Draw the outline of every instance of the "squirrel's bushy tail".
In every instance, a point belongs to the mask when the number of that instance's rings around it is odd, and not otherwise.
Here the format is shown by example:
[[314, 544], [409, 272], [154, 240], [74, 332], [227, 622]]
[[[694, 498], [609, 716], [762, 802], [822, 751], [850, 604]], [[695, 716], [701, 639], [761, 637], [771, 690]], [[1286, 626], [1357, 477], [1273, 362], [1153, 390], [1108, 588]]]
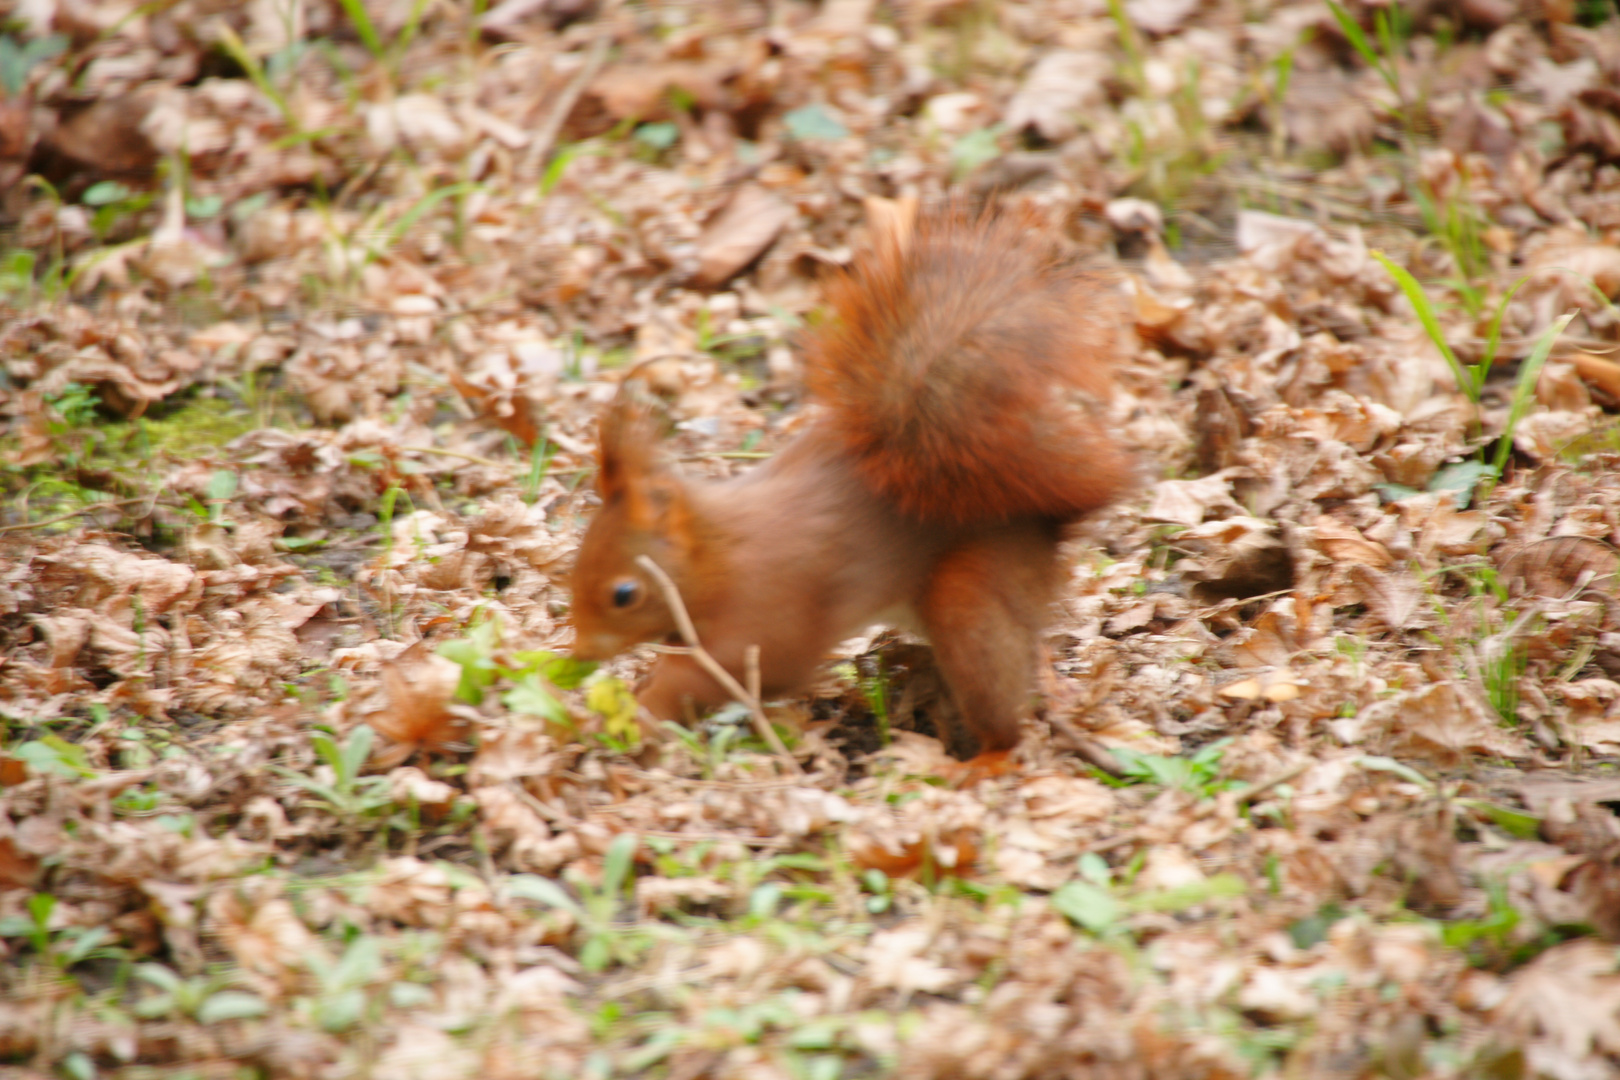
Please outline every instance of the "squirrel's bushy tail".
[[964, 523], [1035, 516], [1071, 521], [1116, 499], [1133, 485], [1135, 464], [1105, 427], [1112, 367], [1122, 342], [1122, 317], [1106, 282], [1064, 265], [1030, 220], [1014, 216], [973, 216], [955, 208], [921, 220], [909, 237], [890, 236], [829, 289], [833, 316], [812, 334], [806, 349], [808, 388], [828, 407], [827, 428], [855, 459], [867, 482], [909, 512], [925, 519]]

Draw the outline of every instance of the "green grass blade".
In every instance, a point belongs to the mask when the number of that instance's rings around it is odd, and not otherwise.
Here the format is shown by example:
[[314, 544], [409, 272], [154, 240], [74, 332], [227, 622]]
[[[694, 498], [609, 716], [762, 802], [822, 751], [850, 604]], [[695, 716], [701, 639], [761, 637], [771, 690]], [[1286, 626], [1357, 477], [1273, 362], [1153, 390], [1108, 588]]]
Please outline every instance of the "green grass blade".
[[381, 60], [385, 51], [382, 41], [362, 0], [339, 0], [342, 6], [366, 48], [374, 58]]
[[368, 264], [379, 258], [396, 244], [413, 225], [442, 201], [447, 198], [468, 193], [480, 186], [470, 182], [459, 182], [435, 190], [425, 195], [408, 208], [383, 235], [381, 244], [367, 244], [366, 260]]
[[1381, 252], [1373, 251], [1372, 256], [1385, 266], [1413, 306], [1427, 335], [1440, 351], [1450, 366], [1460, 389], [1475, 406], [1477, 414], [1480, 389], [1471, 372], [1463, 366], [1445, 339], [1431, 306], [1420, 284], [1405, 268], [1398, 265]]
[[1392, 72], [1388, 70], [1383, 60], [1374, 48], [1359, 24], [1347, 10], [1334, 0], [1327, 0], [1327, 4], [1341, 31], [1350, 43], [1369, 66], [1374, 68], [1393, 88], [1395, 84]]
[[605, 896], [617, 897], [629, 875], [633, 856], [639, 844], [639, 837], [632, 833], [620, 833], [610, 844], [604, 858], [602, 874], [602, 891]]
[[415, 0], [407, 18], [394, 44], [394, 51], [397, 58], [402, 56], [414, 39], [419, 29], [422, 17], [431, 0]]
[[342, 765], [345, 777], [351, 779], [358, 777], [370, 755], [374, 739], [373, 729], [369, 725], [360, 724], [351, 731], [348, 739], [342, 749]]
[[1512, 449], [1512, 438], [1517, 425], [1528, 411], [1540, 373], [1556, 340], [1574, 317], [1575, 312], [1569, 312], [1552, 324], [1538, 337], [1529, 356], [1522, 365], [1511, 404], [1508, 419], [1497, 448], [1494, 463], [1495, 476], [1499, 478]]
[[228, 25], [221, 23], [219, 27], [220, 44], [245, 72], [251, 81], [275, 106], [290, 129], [296, 132], [303, 130], [286, 99], [272, 84], [258, 60], [249, 52], [243, 42]]
[[1499, 347], [1501, 327], [1509, 304], [1516, 293], [1529, 279], [1528, 274], [1514, 282], [1499, 304], [1489, 329], [1486, 346], [1479, 368], [1484, 372], [1488, 372], [1493, 365]]

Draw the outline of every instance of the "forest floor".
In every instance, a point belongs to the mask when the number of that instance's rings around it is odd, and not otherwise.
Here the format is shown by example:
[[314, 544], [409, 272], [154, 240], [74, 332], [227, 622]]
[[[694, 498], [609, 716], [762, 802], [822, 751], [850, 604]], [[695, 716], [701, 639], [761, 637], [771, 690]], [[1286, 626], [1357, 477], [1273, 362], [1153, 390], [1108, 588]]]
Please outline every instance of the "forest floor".
[[[513, 1078], [1599, 1078], [1620, 1075], [1620, 313], [1620, 18], [1606, 0], [1346, 0], [969, 0], [634, 3], [582, 0], [0, 0], [0, 1077]], [[593, 506], [594, 419], [629, 363], [650, 359], [677, 425], [669, 447], [696, 474], [729, 474], [780, 448], [807, 415], [794, 336], [874, 228], [914, 206], [986, 199], [1033, 212], [1073, 254], [1113, 275], [1136, 325], [1112, 417], [1152, 477], [1065, 550], [1070, 577], [1048, 639], [1055, 673], [1011, 775], [960, 786], [946, 781], [948, 716], [925, 650], [893, 633], [846, 643], [813, 694], [768, 708], [794, 760], [771, 753], [734, 708], [690, 731], [640, 723], [630, 691], [649, 654], [592, 667], [569, 660], [567, 567]]]

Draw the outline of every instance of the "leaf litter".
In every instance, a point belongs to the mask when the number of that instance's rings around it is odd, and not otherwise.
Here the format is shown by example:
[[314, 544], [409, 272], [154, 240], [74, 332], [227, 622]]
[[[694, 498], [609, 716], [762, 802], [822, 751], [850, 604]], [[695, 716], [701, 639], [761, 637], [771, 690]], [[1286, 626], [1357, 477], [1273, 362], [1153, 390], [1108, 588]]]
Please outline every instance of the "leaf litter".
[[[141, 5], [34, 0], [0, 9], [0, 401], [0, 1056], [17, 1075], [905, 1077], [1606, 1076], [1620, 1069], [1618, 572], [1620, 24], [1602, 4], [1434, 6], [1294, 3], [730, 4], [266, 2]], [[770, 707], [803, 772], [772, 758], [733, 709], [688, 732], [644, 723], [629, 691], [645, 655], [593, 669], [570, 661], [565, 570], [591, 507], [593, 419], [632, 361], [671, 415], [671, 449], [692, 471], [725, 475], [776, 449], [806, 420], [793, 337], [862, 243], [955, 192], [1031, 208], [1082, 259], [1112, 268], [1134, 315], [1113, 426], [1153, 467], [1140, 496], [1087, 524], [1048, 644], [1054, 667], [1013, 776], [955, 789], [936, 780], [960, 746], [925, 650], [892, 633], [847, 642], [814, 695]]]

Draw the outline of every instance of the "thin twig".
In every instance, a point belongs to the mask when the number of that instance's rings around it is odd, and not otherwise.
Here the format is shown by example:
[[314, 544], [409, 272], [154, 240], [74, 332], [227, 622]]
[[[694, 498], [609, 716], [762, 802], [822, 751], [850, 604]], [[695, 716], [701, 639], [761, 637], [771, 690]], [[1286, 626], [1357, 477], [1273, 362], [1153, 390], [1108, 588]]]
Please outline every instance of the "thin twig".
[[732, 780], [719, 780], [677, 776], [661, 771], [634, 769], [631, 774], [640, 778], [666, 784], [675, 784], [687, 787], [733, 792], [745, 792], [774, 790], [805, 785], [818, 786], [825, 782], [836, 779], [836, 773], [824, 771], [802, 777], [779, 777], [767, 780], [736, 781]]
[[157, 504], [156, 499], [149, 496], [141, 496], [127, 499], [102, 501], [56, 517], [33, 522], [27, 522], [0, 527], [0, 534], [42, 528], [101, 510], [116, 508], [146, 502], [150, 499], [153, 507]]
[[[443, 456], [463, 460], [488, 467], [515, 470], [525, 467], [522, 463], [514, 460], [505, 462], [464, 452], [428, 446], [403, 446], [398, 449], [404, 452]], [[546, 469], [546, 475], [551, 476], [582, 474], [595, 471], [596, 466], [590, 466], [561, 469], [551, 468]]]
[[757, 644], [749, 644], [745, 650], [745, 662], [746, 688], [751, 698], [755, 701], [759, 701], [761, 696], [760, 649]]
[[1261, 796], [1284, 784], [1288, 783], [1305, 773], [1315, 763], [1311, 761], [1304, 761], [1267, 780], [1247, 788], [1237, 793], [1237, 804], [1243, 805], [1253, 802]]
[[398, 447], [403, 452], [415, 453], [454, 458], [490, 467], [513, 469], [520, 467], [516, 461], [504, 462], [464, 452], [428, 446], [400, 446]]
[[751, 847], [777, 847], [789, 845], [792, 841], [786, 837], [763, 837], [714, 832], [694, 833], [686, 833], [663, 830], [638, 829], [634, 831], [640, 836], [695, 843], [714, 843], [734, 842]]
[[612, 11], [607, 9], [599, 17], [601, 25], [582, 67], [557, 100], [552, 110], [534, 136], [523, 162], [522, 173], [530, 177], [538, 175], [553, 147], [560, 131], [588, 84], [593, 80], [605, 61], [612, 38]]
[[757, 696], [751, 694], [703, 648], [677, 587], [671, 578], [648, 555], [639, 555], [635, 561], [657, 581], [676, 620], [678, 629], [693, 659], [737, 701], [747, 708], [757, 731], [774, 753], [780, 755], [794, 772], [802, 775], [803, 771], [796, 759], [790, 755], [766, 717]]
[[1087, 736], [1067, 720], [1049, 715], [1047, 721], [1051, 728], [1082, 760], [1115, 779], [1122, 778], [1125, 774], [1122, 764], [1102, 744]]

